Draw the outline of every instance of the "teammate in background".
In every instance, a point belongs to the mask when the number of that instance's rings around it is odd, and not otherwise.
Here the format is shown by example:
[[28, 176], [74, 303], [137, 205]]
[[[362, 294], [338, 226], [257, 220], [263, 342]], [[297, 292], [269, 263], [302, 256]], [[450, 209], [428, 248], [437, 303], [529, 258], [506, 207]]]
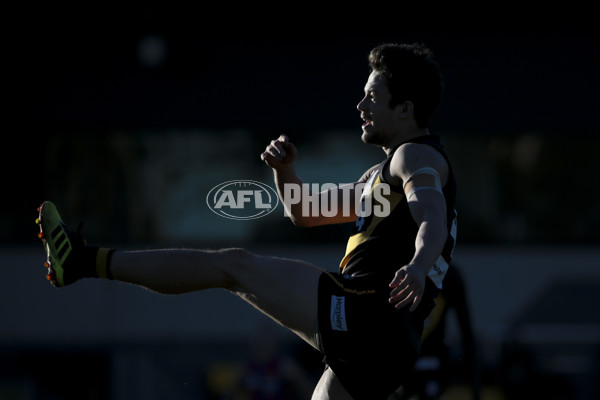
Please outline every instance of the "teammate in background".
[[[454, 385], [468, 385], [473, 400], [481, 400], [481, 384], [476, 341], [472, 325], [464, 281], [461, 273], [457, 266], [452, 264], [447, 272], [441, 293], [436, 300], [436, 306], [426, 321], [422, 338], [421, 351], [411, 378], [396, 394], [393, 398], [397, 400], [428, 400], [441, 399], [449, 388]], [[447, 324], [453, 311], [460, 333], [460, 343], [449, 342]], [[450, 353], [454, 347], [459, 347], [459, 356], [457, 360], [451, 358], [456, 355]]]
[[[326, 367], [313, 393], [312, 399], [385, 399], [409, 377], [418, 354], [424, 321], [433, 308], [449, 264], [455, 241], [455, 179], [447, 156], [438, 137], [430, 134], [428, 126], [440, 100], [442, 85], [439, 69], [430, 50], [419, 44], [386, 44], [375, 47], [369, 54], [370, 73], [364, 89], [364, 96], [357, 107], [363, 121], [361, 138], [364, 143], [381, 147], [385, 154], [383, 161], [369, 169], [356, 183], [323, 193], [323, 200], [338, 199], [337, 215], [304, 214], [302, 204], [286, 204], [285, 189], [287, 184], [302, 184], [293, 167], [298, 150], [285, 135], [273, 140], [260, 157], [273, 171], [276, 185], [293, 223], [306, 227], [355, 221], [355, 228], [340, 264], [339, 273], [331, 273], [320, 267], [298, 260], [262, 256], [237, 248], [212, 251], [180, 249], [125, 251], [87, 246], [81, 236], [67, 228], [54, 205], [46, 201], [39, 209], [40, 234], [47, 253], [48, 278], [56, 287], [65, 286], [85, 277], [108, 278], [141, 286], [160, 293], [175, 294], [220, 287], [238, 296], [296, 334], [310, 345], [324, 354]], [[362, 190], [359, 205], [354, 202], [356, 190]], [[318, 95], [333, 95], [320, 86]], [[384, 208], [388, 207], [384, 214], [374, 212]], [[344, 207], [343, 201], [350, 201], [349, 207]], [[373, 193], [384, 195], [383, 201]]]

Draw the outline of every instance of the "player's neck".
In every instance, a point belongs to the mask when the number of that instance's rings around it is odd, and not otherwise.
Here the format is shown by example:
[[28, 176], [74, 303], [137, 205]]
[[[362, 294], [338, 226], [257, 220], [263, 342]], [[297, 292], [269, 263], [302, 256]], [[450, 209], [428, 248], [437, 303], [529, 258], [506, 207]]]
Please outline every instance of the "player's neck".
[[403, 143], [404, 143], [418, 137], [425, 136], [430, 134], [429, 129], [425, 128], [416, 128], [398, 135], [396, 137], [388, 146], [383, 147], [384, 152], [389, 156], [394, 150], [396, 148]]

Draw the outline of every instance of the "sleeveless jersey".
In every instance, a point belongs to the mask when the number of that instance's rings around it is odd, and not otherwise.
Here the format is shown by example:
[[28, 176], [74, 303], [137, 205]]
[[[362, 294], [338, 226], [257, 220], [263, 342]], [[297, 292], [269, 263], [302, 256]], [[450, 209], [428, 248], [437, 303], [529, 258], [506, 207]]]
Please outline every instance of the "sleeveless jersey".
[[[347, 244], [345, 255], [340, 264], [340, 272], [350, 277], [371, 276], [388, 284], [393, 278], [397, 270], [411, 261], [415, 252], [415, 243], [418, 227], [411, 215], [406, 197], [402, 187], [395, 187], [385, 182], [383, 171], [392, 158], [394, 151], [383, 162], [369, 169], [359, 181], [365, 183], [361, 198], [361, 205], [364, 215], [359, 215]], [[442, 189], [446, 202], [448, 236], [441, 255], [432, 267], [428, 276], [439, 290], [442, 286], [442, 282], [451, 260], [456, 234], [456, 213], [455, 209], [456, 181], [448, 157], [437, 135], [427, 135], [412, 139], [403, 143], [416, 143], [430, 145], [442, 155], [448, 164], [448, 176], [446, 184]]]

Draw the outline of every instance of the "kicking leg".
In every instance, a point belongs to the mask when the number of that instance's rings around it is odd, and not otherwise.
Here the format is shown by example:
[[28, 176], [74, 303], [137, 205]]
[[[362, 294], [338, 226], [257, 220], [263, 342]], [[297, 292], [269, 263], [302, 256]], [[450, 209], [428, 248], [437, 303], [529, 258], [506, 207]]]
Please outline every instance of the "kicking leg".
[[175, 294], [214, 288], [222, 288], [234, 293], [282, 325], [290, 329], [316, 348], [318, 282], [323, 269], [305, 262], [289, 259], [256, 255], [246, 250], [237, 248], [213, 251], [173, 249], [123, 252], [115, 252], [112, 257], [110, 270], [114, 279], [139, 285], [160, 293]]
[[[48, 279], [56, 287], [65, 286], [85, 277], [105, 277], [135, 284], [160, 293], [174, 294], [214, 288], [222, 288], [236, 294], [277, 322], [293, 331], [318, 350], [317, 326], [318, 281], [324, 270], [310, 263], [289, 259], [259, 256], [242, 249], [227, 249], [215, 251], [191, 250], [154, 250], [114, 252], [108, 249], [88, 247], [80, 235], [69, 230], [51, 202], [45, 202], [39, 209], [39, 217], [36, 222], [40, 227], [40, 234], [47, 256]], [[347, 393], [331, 370], [326, 369], [313, 395], [313, 399], [349, 398]]]
[[86, 246], [81, 234], [71, 231], [64, 222], [52, 202], [44, 202], [38, 210], [39, 216], [36, 222], [40, 227], [40, 237], [47, 255], [48, 280], [56, 287], [69, 285], [84, 277], [100, 277], [114, 279], [139, 285], [158, 292], [174, 294], [213, 288], [222, 288], [236, 294], [279, 323], [295, 332], [316, 349], [318, 285], [320, 275], [324, 270], [305, 262], [282, 258], [258, 256], [242, 249], [228, 249], [212, 251], [175, 249], [117, 252], [109, 249]]

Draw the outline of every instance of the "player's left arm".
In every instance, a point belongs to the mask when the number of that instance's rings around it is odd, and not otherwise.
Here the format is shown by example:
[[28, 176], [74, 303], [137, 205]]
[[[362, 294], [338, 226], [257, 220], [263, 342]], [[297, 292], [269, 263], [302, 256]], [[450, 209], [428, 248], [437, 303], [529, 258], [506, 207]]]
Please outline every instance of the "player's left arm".
[[410, 311], [414, 311], [421, 301], [424, 291], [427, 274], [439, 257], [448, 236], [446, 218], [446, 203], [442, 189], [448, 179], [448, 166], [443, 156], [430, 146], [421, 144], [406, 144], [397, 149], [390, 164], [390, 176], [402, 184], [411, 214], [418, 227], [418, 231], [415, 241], [415, 252], [411, 261], [399, 269], [391, 283], [390, 303], [396, 303], [396, 308], [400, 308], [410, 305]]

